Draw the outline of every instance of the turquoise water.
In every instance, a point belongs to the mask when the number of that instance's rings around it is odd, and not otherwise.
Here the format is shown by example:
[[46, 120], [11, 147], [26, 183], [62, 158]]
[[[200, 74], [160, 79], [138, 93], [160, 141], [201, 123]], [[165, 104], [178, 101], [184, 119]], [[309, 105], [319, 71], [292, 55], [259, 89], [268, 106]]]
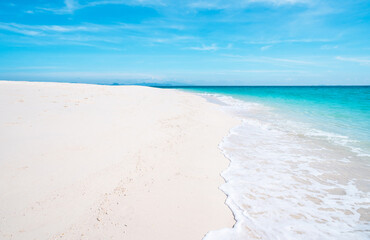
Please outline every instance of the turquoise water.
[[284, 240], [313, 239], [341, 239], [345, 240], [360, 239], [370, 239], [370, 87], [192, 87], [180, 89], [201, 95], [211, 102], [218, 104], [221, 109], [240, 118], [242, 123], [232, 129], [219, 146], [224, 155], [230, 160], [230, 166], [221, 174], [227, 182], [220, 187], [228, 197], [226, 203], [233, 212], [236, 222], [234, 228], [211, 231], [206, 235], [205, 240], [244, 239]]
[[369, 151], [370, 149], [370, 86], [352, 86], [348, 87], [190, 87], [184, 89], [202, 93], [227, 95], [231, 97], [249, 102], [254, 102], [263, 104], [270, 107], [281, 115], [293, 120], [306, 123], [317, 129], [347, 137], [354, 141], [358, 141], [358, 145]]

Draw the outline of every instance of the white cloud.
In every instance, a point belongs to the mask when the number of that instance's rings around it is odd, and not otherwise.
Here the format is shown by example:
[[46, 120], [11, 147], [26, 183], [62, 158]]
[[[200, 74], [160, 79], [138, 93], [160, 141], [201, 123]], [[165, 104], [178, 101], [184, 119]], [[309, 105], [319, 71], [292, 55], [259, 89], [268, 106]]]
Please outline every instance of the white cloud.
[[71, 26], [53, 25], [30, 25], [11, 23], [1, 23], [0, 21], [0, 29], [8, 30], [9, 31], [18, 33], [31, 36], [42, 35], [48, 32], [93, 32], [100, 31], [106, 29], [107, 29], [107, 27], [99, 25], [90, 24], [86, 25]]
[[246, 0], [242, 1], [238, 0], [232, 0], [226, 1], [218, 0], [208, 1], [210, 0], [206, 0], [204, 1], [187, 1], [187, 2], [186, 6], [191, 8], [198, 9], [229, 9], [246, 8], [250, 6], [251, 4], [260, 3], [272, 5], [277, 6], [284, 5], [301, 4], [305, 3], [304, 4], [312, 2], [312, 0], [258, 0]]
[[308, 61], [306, 61], [298, 59], [277, 58], [269, 57], [262, 57], [244, 56], [228, 54], [223, 54], [222, 56], [228, 57], [233, 59], [237, 61], [254, 62], [263, 63], [282, 64], [286, 64], [305, 65], [312, 65], [315, 63]]
[[87, 2], [82, 4], [77, 0], [65, 0], [64, 2], [65, 6], [62, 8], [38, 8], [45, 11], [49, 11], [53, 12], [57, 14], [72, 14], [77, 10], [89, 7], [92, 7], [102, 5], [118, 4], [136, 6], [163, 6], [165, 5], [162, 1], [158, 0], [159, 1], [153, 0], [100, 0]]
[[250, 0], [246, 2], [257, 2], [268, 3], [277, 5], [292, 4], [305, 3], [309, 3], [313, 1], [311, 0], [312, 1], [308, 0]]
[[267, 50], [272, 47], [272, 45], [269, 45], [261, 47], [262, 52], [263, 51]]
[[116, 4], [120, 4], [134, 6], [141, 6], [164, 7], [174, 6], [182, 9], [186, 8], [191, 9], [227, 9], [248, 8], [251, 4], [260, 3], [267, 4], [275, 6], [303, 3], [309, 3], [313, 0], [241, 0], [231, 0], [227, 1], [219, 0], [206, 0], [202, 1], [194, 0], [177, 1], [167, 0], [100, 0], [92, 1], [84, 3], [79, 3], [78, 0], [64, 0], [65, 7], [59, 9], [49, 8], [38, 8], [40, 9], [53, 12], [57, 14], [71, 14], [76, 10], [88, 7], [92, 7], [102, 5]]
[[70, 12], [74, 11], [78, 6], [78, 3], [76, 2], [74, 1], [76, 0], [66, 0], [64, 1], [65, 3], [67, 12], [68, 11], [72, 11]]
[[268, 61], [281, 62], [289, 63], [300, 64], [306, 65], [313, 64], [312, 62], [305, 61], [294, 59], [277, 58], [276, 58], [265, 57], [261, 59], [264, 59]]
[[361, 58], [349, 57], [351, 58], [338, 56], [337, 55], [336, 59], [342, 61], [352, 62], [361, 64], [362, 65], [370, 65], [370, 59], [368, 58]]
[[231, 44], [229, 44], [225, 47], [218, 47], [217, 44], [213, 44], [209, 45], [203, 45], [200, 47], [189, 47], [185, 49], [188, 49], [200, 51], [215, 51], [223, 49], [230, 49], [234, 46]]
[[219, 49], [216, 44], [214, 44], [207, 46], [208, 45], [203, 45], [200, 47], [190, 47], [187, 49], [202, 51], [215, 51]]
[[[91, 24], [75, 25], [31, 25], [12, 23], [4, 23], [0, 22], [0, 29], [24, 35], [28, 37], [17, 38], [12, 40], [13, 43], [29, 44], [34, 45], [77, 45], [109, 50], [121, 51], [125, 48], [122, 47], [125, 41], [140, 41], [143, 45], [164, 44], [174, 44], [188, 42], [193, 42], [197, 37], [184, 34], [172, 33], [168, 33], [167, 29], [174, 27], [165, 25], [161, 22], [152, 22], [141, 24], [128, 24], [106, 25]], [[215, 50], [220, 49], [215, 45], [205, 46], [203, 50]], [[152, 33], [154, 29], [156, 32], [155, 37]], [[231, 44], [224, 48], [230, 48]]]
[[53, 12], [57, 14], [69, 14], [73, 13], [73, 12], [81, 7], [78, 2], [77, 0], [64, 0], [64, 2], [65, 6], [62, 8], [46, 8], [40, 7], [36, 9], [47, 11]]
[[20, 28], [16, 26], [13, 24], [0, 23], [0, 29], [1, 29], [13, 32], [18, 33], [25, 35], [32, 36], [40, 35], [41, 33], [42, 32], [32, 30], [25, 28]]
[[61, 80], [65, 81], [66, 80], [99, 80], [103, 81], [106, 80], [112, 81], [121, 80], [137, 80], [141, 81], [156, 80], [160, 80], [164, 78], [163, 76], [149, 73], [127, 72], [62, 72], [64, 71], [58, 72], [32, 72], [26, 71], [28, 72], [17, 72], [7, 73], [8, 78], [15, 78], [20, 77], [23, 79], [41, 79], [41, 80], [45, 79], [49, 80], [50, 79]]
[[227, 72], [234, 73], [305, 73], [305, 71], [297, 70], [274, 70], [259, 69], [255, 70], [231, 70]]
[[24, 66], [22, 67], [17, 67], [14, 69], [21, 70], [38, 70], [42, 69], [40, 70], [51, 69], [56, 69], [59, 67], [55, 66]]
[[334, 40], [328, 39], [313, 39], [307, 38], [309, 39], [284, 39], [270, 40], [252, 41], [244, 42], [247, 44], [259, 44], [263, 45], [270, 44], [291, 43], [304, 43], [321, 42], [330, 42]]
[[188, 4], [188, 7], [196, 9], [220, 9], [227, 8], [228, 4], [220, 4], [216, 2], [198, 1], [200, 2], [192, 2]]
[[337, 49], [340, 47], [337, 45], [325, 45], [321, 46], [321, 49], [326, 50], [330, 50]]
[[81, 6], [84, 7], [91, 7], [101, 5], [115, 4], [134, 5], [163, 5], [165, 4], [161, 1], [140, 0], [139, 0], [96, 0], [98, 1], [93, 1], [89, 2], [84, 5]]

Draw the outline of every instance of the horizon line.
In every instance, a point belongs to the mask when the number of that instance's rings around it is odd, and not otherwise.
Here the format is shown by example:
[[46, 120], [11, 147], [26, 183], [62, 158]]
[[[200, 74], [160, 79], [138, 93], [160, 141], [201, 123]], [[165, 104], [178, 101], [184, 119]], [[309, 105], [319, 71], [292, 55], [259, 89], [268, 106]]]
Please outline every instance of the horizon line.
[[168, 88], [180, 88], [203, 87], [370, 87], [370, 84], [366, 85], [359, 84], [349, 85], [334, 84], [322, 85], [213, 85], [215, 84], [208, 85], [186, 84], [179, 84], [153, 83], [147, 83], [143, 82], [139, 83], [120, 83], [114, 82], [110, 83], [94, 82], [88, 82], [66, 81], [47, 81], [13, 80], [6, 80], [2, 79], [0, 82], [8, 81], [9, 82], [32, 82], [47, 83], [45, 82], [54, 83], [59, 83], [82, 84], [102, 85], [111, 86], [145, 86], [149, 87]]

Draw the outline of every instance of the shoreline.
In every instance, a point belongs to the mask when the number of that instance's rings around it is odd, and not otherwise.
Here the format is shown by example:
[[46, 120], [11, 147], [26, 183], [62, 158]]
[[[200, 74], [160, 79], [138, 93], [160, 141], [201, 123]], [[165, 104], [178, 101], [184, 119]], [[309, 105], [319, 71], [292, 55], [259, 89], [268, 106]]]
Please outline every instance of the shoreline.
[[[366, 183], [368, 179], [368, 155], [361, 154], [360, 150], [355, 151], [349, 145], [322, 136], [334, 136], [329, 132], [321, 131], [313, 126], [307, 128], [301, 123], [274, 112], [262, 105], [255, 109], [250, 106], [256, 107], [255, 102], [241, 102], [235, 96], [226, 97], [220, 93], [209, 91], [213, 94], [204, 93], [207, 99], [213, 97], [217, 100], [211, 102], [223, 101], [224, 110], [242, 119], [241, 124], [230, 129], [229, 134], [223, 138], [220, 148], [226, 158], [230, 160], [230, 165], [222, 174], [225, 180], [221, 188], [227, 196], [226, 203], [234, 214], [236, 222], [233, 228], [210, 232], [204, 240], [229, 239], [268, 239], [277, 237], [283, 239], [300, 239], [310, 237], [325, 239], [368, 239], [369, 209], [365, 207], [369, 198], [369, 191]], [[316, 131], [321, 135], [312, 135]], [[349, 169], [353, 169], [351, 173], [347, 173]], [[271, 228], [265, 229], [266, 224]]]
[[3, 194], [0, 198], [0, 235], [5, 239], [92, 239], [120, 238], [137, 239], [202, 239], [208, 232], [224, 228], [231, 228], [235, 222], [231, 211], [225, 203], [226, 196], [219, 187], [225, 182], [220, 173], [227, 169], [229, 161], [217, 146], [231, 128], [237, 125], [237, 119], [223, 112], [214, 104], [195, 94], [177, 90], [135, 86], [113, 86], [71, 83], [19, 82], [0, 81], [0, 108], [4, 115], [0, 122], [0, 158], [0, 190]]

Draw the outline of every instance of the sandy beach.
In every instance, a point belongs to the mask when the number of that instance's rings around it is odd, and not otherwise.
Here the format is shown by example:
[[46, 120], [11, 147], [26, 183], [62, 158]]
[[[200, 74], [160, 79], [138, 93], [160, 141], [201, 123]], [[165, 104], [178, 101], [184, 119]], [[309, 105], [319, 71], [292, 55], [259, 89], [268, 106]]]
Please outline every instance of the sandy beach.
[[238, 120], [219, 110], [217, 106], [196, 95], [175, 90], [135, 86], [107, 86], [58, 83], [14, 82], [0, 81], [0, 239], [69, 239], [106, 239], [155, 240], [174, 239], [179, 240], [202, 239], [209, 231], [234, 226], [233, 214], [224, 203], [226, 196], [219, 188], [224, 181], [220, 174], [230, 164], [217, 147]]

